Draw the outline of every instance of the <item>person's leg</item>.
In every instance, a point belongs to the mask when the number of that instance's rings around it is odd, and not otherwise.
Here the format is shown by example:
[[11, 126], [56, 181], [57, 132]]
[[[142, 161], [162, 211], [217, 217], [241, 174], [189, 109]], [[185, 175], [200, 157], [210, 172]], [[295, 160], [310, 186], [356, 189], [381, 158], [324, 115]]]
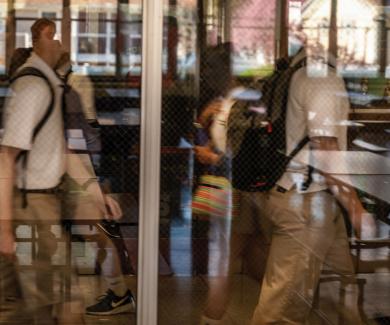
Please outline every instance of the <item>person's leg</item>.
[[205, 309], [204, 309], [201, 323], [206, 323], [220, 321], [224, 316], [229, 300], [229, 295], [228, 293], [231, 289], [231, 280], [230, 275], [235, 271], [233, 271], [235, 264], [242, 255], [251, 234], [244, 230], [244, 225], [243, 220], [247, 220], [250, 212], [249, 198], [244, 195], [240, 195], [235, 198], [240, 202], [234, 204], [239, 204], [240, 208], [240, 213], [231, 222], [231, 227], [229, 237], [225, 239], [225, 245], [224, 249], [228, 252], [227, 263], [228, 261], [228, 271], [224, 274], [220, 274], [217, 276], [210, 276], [208, 280], [209, 287], [207, 300]]
[[261, 193], [248, 193], [242, 192], [237, 197], [240, 203], [234, 203], [239, 205], [239, 214], [232, 218], [230, 236], [225, 238], [223, 247], [219, 248], [226, 251], [227, 269], [221, 268], [221, 273], [217, 276], [209, 276], [209, 289], [207, 303], [204, 312], [204, 316], [209, 320], [221, 320], [225, 314], [231, 295], [233, 275], [240, 272], [237, 268], [238, 262], [242, 262], [242, 258], [249, 244], [252, 240], [253, 236], [258, 235], [260, 224], [261, 215], [259, 210], [265, 200], [265, 195]]
[[335, 221], [338, 215], [338, 208], [331, 196], [325, 192], [321, 192], [309, 194], [299, 194], [294, 191], [283, 193], [272, 190], [268, 201], [267, 212], [274, 225], [271, 247], [259, 301], [254, 313], [252, 321], [252, 325], [269, 324], [304, 324], [311, 308], [314, 294], [323, 262], [330, 248], [335, 243], [337, 228]]
[[[18, 300], [22, 299], [22, 296], [17, 270], [15, 263], [5, 258], [2, 258], [0, 272], [0, 310], [1, 308], [1, 304]], [[6, 287], [2, 285], [2, 277], [4, 277], [4, 283], [6, 283]], [[2, 276], [2, 271], [4, 273]]]
[[[37, 236], [37, 251], [34, 263], [35, 277], [35, 281], [28, 281], [36, 284], [35, 287], [30, 286], [28, 295], [37, 301], [37, 308], [35, 311], [35, 317], [38, 324], [49, 324], [57, 322], [61, 324], [83, 324], [82, 309], [70, 308], [71, 304], [76, 305], [81, 303], [77, 290], [71, 293], [70, 301], [58, 291], [62, 284], [60, 278], [55, 275], [55, 269], [53, 266], [53, 258], [56, 253], [65, 260], [65, 251], [58, 248], [58, 240], [70, 240], [67, 233], [63, 233], [62, 229], [61, 220], [62, 215], [61, 208], [61, 199], [58, 195], [38, 194], [29, 194], [28, 199], [29, 208], [32, 212], [34, 216]], [[74, 276], [76, 272], [72, 269], [70, 276]], [[55, 230], [57, 230], [58, 239], [56, 236]]]
[[[335, 221], [336, 235], [333, 245], [329, 249], [324, 262], [324, 267], [333, 274], [340, 275], [340, 281], [335, 282], [328, 286], [334, 292], [330, 297], [335, 296], [336, 300], [328, 301], [336, 309], [338, 314], [345, 324], [361, 324], [363, 323], [358, 304], [359, 290], [353, 264], [350, 248], [343, 216], [340, 213]], [[343, 301], [340, 301], [340, 290], [343, 290]], [[321, 296], [318, 298], [322, 301], [324, 298]], [[319, 304], [319, 310], [321, 313], [321, 304]]]
[[235, 262], [243, 256], [243, 252], [245, 251], [247, 246], [250, 241], [251, 235], [232, 233], [230, 240], [229, 269], [229, 273], [224, 275], [214, 276], [209, 277], [209, 288], [206, 306], [203, 313], [207, 318], [215, 320], [221, 320], [225, 314], [230, 298], [230, 293], [232, 289], [232, 279], [234, 266]]
[[[20, 284], [22, 297], [19, 306], [15, 305], [14, 311], [9, 314], [9, 320], [17, 324], [19, 319], [29, 316], [34, 319], [36, 324], [55, 324], [56, 321], [53, 312], [53, 306], [62, 303], [64, 297], [60, 296], [58, 292], [54, 292], [54, 288], [60, 288], [59, 283], [54, 284], [54, 269], [52, 263], [52, 256], [56, 253], [57, 247], [57, 240], [51, 230], [51, 227], [57, 225], [59, 228], [60, 212], [60, 202], [57, 196], [45, 194], [28, 194], [28, 206], [24, 209], [22, 208], [20, 192], [16, 191], [14, 199], [14, 214], [15, 226], [18, 224], [25, 224], [30, 225], [33, 241], [35, 237], [36, 242], [32, 242], [37, 248], [36, 254], [32, 256], [32, 260], [31, 267], [28, 269], [15, 262], [16, 273]], [[21, 320], [21, 324], [26, 324], [25, 320]], [[19, 312], [23, 309], [23, 313]]]
[[118, 254], [117, 249], [111, 238], [105, 233], [98, 228], [99, 232], [99, 245], [100, 249], [104, 251], [104, 254], [101, 254], [98, 260], [100, 267], [102, 276], [106, 282], [108, 288], [112, 290], [117, 296], [122, 296], [126, 293], [128, 289], [125, 283]]
[[98, 262], [100, 266], [101, 274], [106, 282], [108, 289], [101, 299], [96, 303], [86, 308], [87, 314], [98, 315], [110, 315], [128, 312], [135, 312], [135, 300], [131, 292], [128, 288], [125, 282], [118, 254], [117, 248], [110, 237], [105, 232], [98, 228], [99, 232], [99, 238], [98, 242], [99, 246]]
[[24, 309], [21, 298], [14, 300], [9, 300], [8, 295], [14, 291], [14, 287], [15, 283], [19, 282], [19, 275], [17, 271], [18, 269], [16, 265], [17, 261], [11, 261], [0, 255], [0, 324], [5, 324], [9, 323], [16, 324], [22, 324], [32, 320], [32, 315], [27, 310], [20, 314], [20, 310]]

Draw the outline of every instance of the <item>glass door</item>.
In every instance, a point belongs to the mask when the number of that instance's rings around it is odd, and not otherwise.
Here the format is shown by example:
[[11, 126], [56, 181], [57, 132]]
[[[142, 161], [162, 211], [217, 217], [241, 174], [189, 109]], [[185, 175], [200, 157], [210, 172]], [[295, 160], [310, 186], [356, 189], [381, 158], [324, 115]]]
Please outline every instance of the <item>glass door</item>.
[[[142, 258], [138, 253], [141, 222], [140, 214], [144, 213], [140, 198], [149, 194], [140, 194], [143, 182], [141, 164], [144, 145], [141, 141], [145, 118], [141, 107], [143, 92], [142, 52], [144, 27], [143, 4], [141, 0], [117, 1], [92, 1], [74, 0], [58, 1], [0, 1], [0, 99], [1, 117], [9, 114], [10, 101], [9, 82], [26, 60], [48, 74], [59, 83], [67, 83], [65, 99], [57, 98], [53, 111], [58, 113], [55, 126], [43, 123], [44, 137], [38, 140], [61, 147], [63, 138], [52, 137], [50, 128], [64, 125], [66, 138], [63, 155], [55, 156], [64, 168], [64, 178], [57, 190], [38, 187], [27, 193], [27, 210], [15, 205], [14, 215], [30, 216], [13, 223], [13, 233], [16, 244], [15, 259], [5, 259], [1, 255], [0, 280], [0, 323], [25, 324], [32, 321], [41, 324], [52, 324], [56, 319], [73, 324], [96, 324], [102, 322], [109, 324], [136, 324], [138, 316], [140, 324], [151, 324], [142, 320], [142, 298], [139, 294], [138, 281], [145, 268]], [[50, 63], [42, 50], [43, 39], [62, 41], [63, 53], [55, 66]], [[48, 151], [41, 155], [49, 158], [34, 168], [46, 175], [51, 166], [53, 152]], [[7, 121], [1, 118], [0, 137], [9, 133]], [[51, 215], [55, 220], [40, 222], [41, 216]], [[23, 304], [32, 302], [31, 309], [18, 308]], [[51, 213], [47, 199], [52, 202], [55, 212]], [[31, 100], [44, 101], [37, 93]], [[1, 174], [1, 184], [9, 176]], [[20, 130], [29, 126], [20, 122]], [[34, 200], [36, 196], [43, 196], [43, 200]], [[17, 102], [27, 107], [29, 103]], [[34, 304], [42, 300], [42, 304]]]
[[[261, 253], [269, 244], [266, 238], [240, 232], [237, 228], [238, 223], [236, 197], [230, 186], [232, 171], [230, 162], [226, 158], [228, 149], [223, 134], [228, 121], [222, 111], [233, 101], [230, 96], [255, 80], [260, 80], [272, 74], [274, 68], [276, 43], [275, 21], [277, 8], [276, 1], [212, 1], [178, 0], [164, 2], [164, 17], [172, 22], [166, 26], [171, 34], [176, 34], [176, 42], [168, 44], [168, 49], [176, 53], [176, 73], [171, 83], [164, 83], [162, 91], [160, 205], [158, 267], [158, 324], [214, 324], [201, 318], [207, 314], [210, 319], [219, 320], [217, 324], [246, 324], [258, 300], [259, 282], [254, 279], [263, 273], [265, 256]], [[218, 125], [213, 129], [210, 124], [214, 116], [218, 116]], [[220, 188], [220, 197], [212, 197], [212, 189]], [[211, 143], [211, 133], [216, 135], [218, 143]], [[260, 252], [260, 258], [252, 258]], [[228, 311], [228, 301], [232, 302]]]

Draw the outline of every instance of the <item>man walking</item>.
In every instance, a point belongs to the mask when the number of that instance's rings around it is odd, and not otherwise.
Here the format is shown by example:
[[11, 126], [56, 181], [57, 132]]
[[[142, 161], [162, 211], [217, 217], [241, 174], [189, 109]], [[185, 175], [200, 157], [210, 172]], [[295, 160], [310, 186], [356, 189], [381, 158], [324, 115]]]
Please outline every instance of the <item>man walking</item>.
[[[1, 145], [0, 220], [0, 251], [2, 262], [0, 270], [2, 274], [3, 287], [7, 288], [8, 281], [13, 284], [14, 274], [7, 273], [7, 260], [12, 260], [17, 264], [15, 253], [14, 229], [18, 222], [30, 224], [37, 233], [37, 242], [38, 250], [32, 266], [33, 272], [27, 273], [17, 272], [23, 295], [27, 314], [31, 314], [39, 322], [43, 324], [49, 324], [53, 323], [52, 312], [52, 307], [57, 301], [53, 290], [54, 280], [51, 262], [51, 258], [56, 250], [56, 240], [51, 230], [51, 225], [59, 225], [60, 219], [60, 206], [57, 194], [62, 177], [66, 170], [65, 149], [61, 106], [62, 84], [53, 71], [61, 54], [61, 43], [47, 38], [42, 38], [34, 43], [34, 51], [24, 66], [36, 69], [41, 72], [44, 77], [32, 76], [24, 76], [15, 81], [12, 86], [12, 93], [5, 107], [4, 122], [4, 133]], [[9, 320], [17, 322], [19, 316], [16, 309]], [[39, 124], [43, 124], [38, 133], [34, 134]], [[14, 193], [14, 183], [18, 188]]]
[[[365, 212], [354, 190], [337, 184], [325, 175], [316, 174], [306, 165], [315, 162], [317, 150], [328, 151], [346, 150], [346, 128], [341, 122], [348, 118], [349, 105], [343, 81], [329, 64], [322, 63], [323, 74], [312, 70], [308, 63], [295, 72], [290, 83], [286, 120], [286, 144], [287, 154], [291, 153], [305, 137], [309, 137], [310, 142], [288, 166], [284, 174], [277, 184], [270, 192], [264, 210], [264, 215], [271, 220], [273, 227], [271, 246], [259, 301], [252, 320], [252, 325], [269, 324], [316, 324], [315, 320], [310, 320], [314, 294], [318, 284], [321, 271], [325, 265], [341, 277], [352, 277], [354, 273], [344, 221], [336, 199], [347, 209], [356, 232], [359, 236], [361, 221], [366, 222], [373, 226], [373, 222]], [[363, 324], [357, 310], [357, 300], [350, 306], [345, 306], [336, 312], [342, 315], [347, 324]], [[306, 62], [310, 62], [304, 50], [293, 59], [292, 66], [299, 64], [306, 58]], [[333, 164], [341, 164], [339, 160]]]
[[[82, 183], [83, 187], [89, 192], [102, 212], [114, 218], [119, 218], [122, 213], [118, 204], [109, 197], [102, 194], [99, 185], [82, 163], [79, 157], [68, 152], [65, 145], [62, 105], [63, 84], [54, 71], [62, 52], [61, 44], [50, 36], [35, 37], [33, 32], [33, 51], [27, 61], [18, 71], [11, 87], [12, 93], [5, 106], [4, 123], [4, 132], [1, 144], [0, 174], [0, 268], [3, 291], [7, 291], [7, 287], [15, 284], [15, 268], [21, 289], [23, 309], [26, 313], [21, 314], [18, 305], [6, 313], [2, 313], [2, 321], [25, 324], [25, 317], [35, 319], [38, 324], [54, 324], [53, 307], [57, 304], [62, 310], [68, 303], [53, 289], [57, 288], [51, 259], [57, 250], [57, 240], [52, 231], [54, 225], [60, 227], [61, 207], [59, 194], [63, 175], [67, 172], [70, 176]], [[14, 230], [18, 224], [29, 224], [37, 235], [37, 252], [30, 271], [20, 270], [15, 254], [15, 239]], [[63, 323], [76, 324], [83, 322], [80, 318], [69, 313], [58, 313]], [[51, 25], [45, 25], [45, 21], [39, 19], [34, 25], [38, 31], [50, 29]], [[29, 73], [22, 75], [28, 69]]]

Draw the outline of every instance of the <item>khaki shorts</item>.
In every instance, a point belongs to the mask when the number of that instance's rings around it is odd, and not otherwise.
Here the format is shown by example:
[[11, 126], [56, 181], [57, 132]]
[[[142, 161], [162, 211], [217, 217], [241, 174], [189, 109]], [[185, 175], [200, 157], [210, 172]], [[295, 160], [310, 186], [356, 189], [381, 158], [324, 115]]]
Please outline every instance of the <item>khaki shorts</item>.
[[[27, 243], [17, 244], [17, 253], [22, 254], [24, 260], [18, 260], [14, 262], [0, 258], [0, 265], [1, 287], [6, 296], [8, 292], [14, 291], [15, 284], [19, 284], [23, 299], [19, 303], [23, 305], [23, 313], [20, 313], [20, 306], [15, 305], [15, 308], [8, 313], [9, 320], [17, 321], [19, 317], [24, 317], [27, 315], [35, 315], [38, 311], [45, 307], [60, 303], [63, 299], [56, 290], [61, 287], [61, 281], [60, 277], [55, 275], [55, 269], [53, 261], [53, 256], [56, 255], [56, 260], [65, 262], [64, 249], [58, 249], [60, 242], [64, 242], [66, 237], [62, 232], [60, 227], [61, 217], [61, 200], [57, 195], [49, 194], [31, 193], [27, 194], [28, 205], [24, 210], [22, 207], [22, 196], [20, 191], [15, 190], [14, 199], [14, 206], [13, 225], [16, 233], [19, 225], [28, 225], [31, 229], [24, 240]], [[54, 233], [55, 227], [58, 227], [56, 233]], [[28, 250], [24, 247], [30, 247]]]

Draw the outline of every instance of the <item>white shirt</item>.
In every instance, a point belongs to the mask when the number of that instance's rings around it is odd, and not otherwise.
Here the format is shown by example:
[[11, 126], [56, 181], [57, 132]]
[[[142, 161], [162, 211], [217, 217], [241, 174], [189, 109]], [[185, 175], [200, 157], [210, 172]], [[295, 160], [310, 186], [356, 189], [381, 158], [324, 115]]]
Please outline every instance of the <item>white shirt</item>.
[[230, 111], [233, 106], [237, 100], [237, 97], [246, 90], [242, 87], [238, 87], [231, 90], [226, 97], [222, 99], [221, 109], [216, 115], [210, 130], [212, 142], [216, 149], [223, 153], [226, 153], [227, 139], [227, 128]]
[[[342, 121], [348, 120], [349, 104], [345, 87], [344, 82], [337, 74], [334, 69], [327, 66], [324, 67], [325, 75], [319, 75], [311, 74], [308, 67], [302, 68], [296, 72], [292, 78], [290, 85], [286, 121], [286, 149], [290, 154], [300, 141], [307, 136], [311, 138], [316, 137], [333, 137], [337, 138], [340, 150], [346, 150], [347, 140], [347, 126]], [[289, 190], [295, 185], [299, 189], [306, 173], [307, 175], [307, 167], [297, 161], [309, 162], [313, 159], [308, 144], [296, 157], [289, 165], [286, 172], [278, 182], [279, 185]], [[312, 183], [306, 192], [323, 190], [327, 188], [324, 178], [317, 174], [314, 174]], [[303, 57], [297, 57], [292, 64], [297, 62]]]
[[51, 99], [51, 92], [45, 80], [35, 76], [26, 76], [16, 80], [12, 85], [11, 90], [11, 95], [7, 100], [4, 112], [4, 132], [1, 144], [7, 146], [29, 151], [27, 170], [24, 171], [20, 162], [18, 163], [16, 180], [18, 188], [23, 188], [23, 173], [25, 173], [26, 189], [45, 189], [52, 188], [58, 185], [65, 171], [65, 141], [63, 127], [63, 120], [61, 106], [61, 101], [63, 89], [61, 80], [56, 75], [50, 67], [36, 54], [32, 53], [31, 57], [27, 61], [20, 69], [27, 67], [33, 67], [38, 69], [45, 74], [52, 85], [55, 92], [55, 102], [53, 111], [33, 142], [32, 139], [34, 129], [46, 112], [49, 106]]

